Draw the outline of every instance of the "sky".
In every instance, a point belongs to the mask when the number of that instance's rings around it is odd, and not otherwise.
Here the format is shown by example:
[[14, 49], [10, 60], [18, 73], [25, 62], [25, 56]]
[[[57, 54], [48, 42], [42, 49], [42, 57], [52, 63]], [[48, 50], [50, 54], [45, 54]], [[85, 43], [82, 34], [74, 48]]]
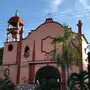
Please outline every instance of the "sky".
[[0, 0], [0, 47], [3, 47], [4, 45], [5, 39], [6, 41], [6, 36], [8, 23], [7, 23], [10, 18], [15, 15], [16, 10], [18, 10], [19, 14], [20, 17], [24, 20], [25, 26], [25, 31], [24, 29], [25, 37], [26, 37], [30, 31], [36, 29], [40, 24], [44, 23], [46, 18], [53, 18], [53, 20], [60, 23], [61, 24], [66, 24], [70, 27], [72, 27], [72, 29], [75, 33], [76, 32], [78, 31], [77, 26], [78, 20], [81, 20], [83, 24], [82, 30], [83, 28], [83, 33], [86, 37], [89, 43], [90, 41], [90, 0]]

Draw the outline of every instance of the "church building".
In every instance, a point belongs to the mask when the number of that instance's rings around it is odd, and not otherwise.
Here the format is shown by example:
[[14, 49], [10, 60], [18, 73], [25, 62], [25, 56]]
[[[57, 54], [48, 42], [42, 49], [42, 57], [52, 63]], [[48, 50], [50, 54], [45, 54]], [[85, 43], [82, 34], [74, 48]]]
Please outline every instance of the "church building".
[[[9, 76], [14, 83], [17, 84], [40, 84], [44, 78], [53, 78], [57, 80], [57, 82], [60, 82], [61, 80], [62, 90], [65, 90], [65, 71], [59, 66], [58, 66], [56, 61], [52, 60], [52, 51], [57, 47], [51, 42], [53, 41], [55, 37], [59, 36], [63, 36], [64, 34], [64, 30], [63, 25], [55, 21], [51, 18], [47, 18], [43, 23], [34, 30], [30, 30], [32, 31], [28, 32], [28, 36], [24, 38], [24, 31], [25, 33], [24, 26], [24, 22], [16, 12], [16, 15], [12, 17], [8, 20], [7, 31], [7, 36], [6, 40], [4, 44], [3, 62], [3, 63], [0, 69], [2, 72], [6, 69], [8, 68], [10, 70], [10, 74]], [[79, 20], [77, 26], [77, 30], [80, 35], [81, 35], [82, 41], [82, 57], [83, 67], [82, 67], [85, 71], [87, 68], [87, 62], [86, 60], [87, 56], [85, 52], [85, 48], [87, 47], [88, 42], [86, 38], [82, 32], [82, 24], [81, 20]], [[71, 69], [73, 70], [69, 70], [68, 72], [69, 74], [73, 72], [80, 72], [79, 69], [80, 71], [79, 67], [75, 67]]]

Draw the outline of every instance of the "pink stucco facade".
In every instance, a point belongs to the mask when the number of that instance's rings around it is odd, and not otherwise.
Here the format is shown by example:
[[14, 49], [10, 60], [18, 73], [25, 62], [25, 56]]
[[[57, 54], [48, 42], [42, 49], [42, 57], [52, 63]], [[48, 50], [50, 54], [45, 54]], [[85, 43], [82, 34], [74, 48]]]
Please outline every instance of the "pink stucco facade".
[[[62, 76], [62, 70], [60, 66], [56, 66], [58, 65], [52, 61], [52, 50], [54, 50], [54, 48], [57, 48], [57, 49], [62, 51], [62, 46], [58, 46], [54, 47], [56, 46], [53, 44], [51, 44], [53, 40], [53, 38], [57, 37], [58, 36], [63, 36], [64, 34], [64, 29], [62, 25], [57, 22], [53, 21], [51, 18], [47, 19], [46, 20], [46, 21], [34, 30], [28, 33], [30, 34], [25, 38], [22, 39], [22, 43], [20, 44], [22, 44], [21, 53], [20, 69], [20, 73], [19, 84], [30, 83], [35, 83], [35, 79], [37, 71], [41, 68], [45, 66], [52, 66], [56, 68], [57, 68], [57, 69], [60, 73]], [[18, 45], [19, 41], [12, 41], [8, 42], [5, 42], [4, 45], [3, 63], [3, 66], [0, 67], [0, 70], [4, 71], [7, 67], [8, 68], [10, 69], [10, 77], [14, 83], [16, 83], [17, 77], [17, 62], [18, 58], [17, 60], [18, 48], [19, 50]], [[69, 69], [69, 76], [70, 74], [70, 73], [75, 72], [79, 72], [79, 68], [74, 66], [73, 65], [72, 69], [73, 70]], [[28, 46], [29, 48], [29, 57], [25, 57], [24, 55], [25, 51], [25, 47]], [[8, 51], [8, 45], [11, 44], [13, 45], [13, 47], [12, 51]], [[63, 76], [61, 79], [64, 78]]]

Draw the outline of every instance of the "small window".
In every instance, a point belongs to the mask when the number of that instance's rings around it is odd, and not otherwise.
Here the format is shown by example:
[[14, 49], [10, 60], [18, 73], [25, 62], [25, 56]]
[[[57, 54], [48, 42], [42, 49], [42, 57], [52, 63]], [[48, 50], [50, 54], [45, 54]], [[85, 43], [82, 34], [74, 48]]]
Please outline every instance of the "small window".
[[30, 51], [29, 46], [26, 46], [24, 52], [24, 57], [26, 57], [26, 58], [30, 56]]
[[12, 51], [13, 50], [13, 46], [14, 45], [10, 44], [8, 46], [8, 51]]

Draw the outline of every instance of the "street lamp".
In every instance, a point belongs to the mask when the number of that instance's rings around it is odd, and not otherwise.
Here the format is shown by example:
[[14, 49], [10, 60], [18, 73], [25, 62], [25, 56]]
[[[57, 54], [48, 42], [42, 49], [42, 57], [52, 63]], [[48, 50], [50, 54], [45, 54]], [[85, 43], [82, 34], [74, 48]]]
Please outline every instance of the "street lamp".
[[86, 49], [86, 52], [88, 56], [88, 73], [89, 81], [88, 85], [89, 89], [90, 90], [90, 45], [88, 45]]

